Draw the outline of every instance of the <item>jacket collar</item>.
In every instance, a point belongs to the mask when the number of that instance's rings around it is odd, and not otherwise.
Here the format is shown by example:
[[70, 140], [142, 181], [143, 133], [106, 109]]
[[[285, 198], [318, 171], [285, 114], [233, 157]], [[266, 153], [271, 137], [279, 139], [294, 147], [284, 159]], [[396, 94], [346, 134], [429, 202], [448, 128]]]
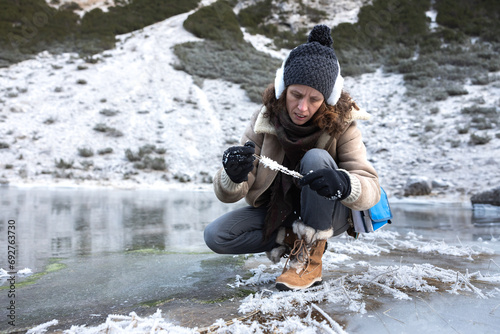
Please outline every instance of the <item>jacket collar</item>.
[[266, 110], [268, 109], [264, 106], [263, 105], [258, 115], [255, 123], [254, 128], [255, 133], [260, 134], [267, 134], [276, 135], [276, 131], [274, 127], [270, 122], [270, 118], [265, 116]]
[[[276, 135], [276, 131], [274, 127], [270, 122], [270, 118], [265, 116], [264, 115], [267, 110], [265, 106], [263, 106], [260, 111], [258, 115], [255, 123], [254, 128], [255, 133], [260, 134], [267, 134]], [[350, 122], [358, 120], [369, 120], [372, 116], [363, 109], [356, 110], [355, 108], [351, 108], [351, 119], [348, 121]]]

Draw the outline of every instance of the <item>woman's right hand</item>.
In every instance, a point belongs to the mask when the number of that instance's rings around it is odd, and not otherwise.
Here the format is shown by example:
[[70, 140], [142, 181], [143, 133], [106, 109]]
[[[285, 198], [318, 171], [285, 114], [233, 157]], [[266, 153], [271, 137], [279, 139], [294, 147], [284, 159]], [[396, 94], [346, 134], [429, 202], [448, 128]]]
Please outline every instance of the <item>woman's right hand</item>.
[[229, 148], [224, 152], [222, 162], [226, 173], [232, 181], [236, 183], [240, 183], [248, 180], [248, 174], [254, 169], [253, 163], [255, 159], [254, 155], [255, 151], [255, 145], [252, 141], [247, 141], [244, 146], [234, 146]]

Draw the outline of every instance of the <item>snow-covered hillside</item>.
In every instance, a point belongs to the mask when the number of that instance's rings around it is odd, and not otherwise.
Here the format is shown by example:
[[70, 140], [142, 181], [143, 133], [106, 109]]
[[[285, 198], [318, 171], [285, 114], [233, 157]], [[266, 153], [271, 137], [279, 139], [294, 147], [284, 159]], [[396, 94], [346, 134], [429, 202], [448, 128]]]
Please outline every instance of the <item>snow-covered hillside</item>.
[[[243, 91], [221, 82], [205, 82], [203, 89], [194, 84], [192, 78], [184, 72], [174, 70], [172, 65], [175, 61], [171, 48], [173, 44], [196, 39], [181, 27], [188, 14], [183, 14], [130, 35], [122, 36], [118, 48], [96, 56], [97, 64], [90, 64], [72, 54], [56, 56], [44, 53], [34, 59], [1, 70], [2, 104], [2, 126], [1, 141], [8, 144], [10, 148], [2, 149], [2, 179], [14, 183], [49, 183], [61, 181], [53, 178], [53, 173], [60, 173], [63, 179], [78, 183], [85, 179], [92, 179], [88, 184], [123, 186], [142, 184], [148, 186], [159, 183], [163, 185], [179, 173], [199, 182], [201, 173], [211, 174], [217, 167], [219, 153], [225, 145], [226, 136], [236, 142], [243, 118], [258, 107], [248, 102]], [[157, 157], [164, 157], [167, 165], [166, 172], [148, 172], [135, 168], [125, 155], [125, 150], [137, 151], [145, 145], [153, 145], [166, 151]], [[55, 160], [69, 162], [73, 161], [73, 169], [56, 169]], [[86, 158], [79, 156], [78, 148], [88, 148], [94, 150], [94, 156]], [[97, 151], [109, 147], [114, 150], [111, 154], [99, 155]], [[94, 131], [97, 124], [105, 124], [110, 131]]]
[[[33, 59], [0, 70], [0, 183], [16, 185], [77, 185], [123, 187], [166, 187], [179, 186], [210, 187], [211, 177], [220, 166], [220, 158], [225, 148], [236, 143], [252, 113], [259, 109], [259, 105], [251, 102], [239, 86], [220, 80], [200, 80], [174, 68], [177, 61], [171, 49], [174, 44], [198, 40], [183, 28], [182, 24], [189, 12], [171, 18], [136, 32], [121, 36], [116, 48], [85, 60], [73, 54], [53, 55], [44, 52]], [[457, 136], [457, 142], [452, 146], [447, 139], [461, 121], [460, 109], [474, 101], [482, 100], [489, 104], [497, 105], [500, 88], [495, 83], [485, 86], [467, 86], [468, 94], [423, 106], [417, 101], [406, 97], [402, 76], [385, 74], [379, 71], [346, 80], [345, 87], [361, 106], [373, 115], [372, 120], [361, 124], [371, 159], [378, 170], [384, 187], [390, 195], [402, 195], [405, 183], [410, 176], [428, 177], [436, 185], [432, 196], [466, 201], [470, 194], [500, 184], [499, 162], [500, 139], [493, 135], [490, 142], [482, 146], [467, 145], [467, 138]], [[136, 155], [149, 149], [148, 160], [158, 162], [156, 170], [146, 163], [138, 164], [127, 157], [126, 151]], [[261, 38], [245, 35], [260, 51], [266, 48]], [[346, 5], [347, 21], [356, 10]], [[417, 108], [430, 111], [425, 114], [412, 112]], [[273, 52], [274, 56], [283, 57], [284, 53]]]

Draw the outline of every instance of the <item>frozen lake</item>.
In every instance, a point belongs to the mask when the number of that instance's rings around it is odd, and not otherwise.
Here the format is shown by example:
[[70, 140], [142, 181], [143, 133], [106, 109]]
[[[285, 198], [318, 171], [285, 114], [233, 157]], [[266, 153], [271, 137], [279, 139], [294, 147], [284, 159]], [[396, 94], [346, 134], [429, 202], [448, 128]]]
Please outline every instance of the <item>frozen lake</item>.
[[[236, 257], [213, 254], [203, 243], [203, 228], [222, 213], [245, 203], [221, 204], [210, 191], [183, 191], [35, 188], [0, 187], [0, 267], [8, 270], [8, 225], [15, 225], [15, 271], [29, 267], [33, 274], [16, 276], [15, 298], [9, 298], [9, 275], [0, 276], [0, 331], [20, 332], [55, 319], [59, 322], [48, 330], [70, 329], [72, 325], [96, 326], [104, 323], [110, 314], [127, 315], [135, 311], [140, 317], [149, 317], [159, 309], [165, 322], [188, 328], [210, 326], [218, 319], [230, 320], [252, 305], [263, 310], [271, 304], [288, 303], [286, 295], [274, 292], [272, 281], [281, 271], [281, 267], [272, 265], [264, 256]], [[393, 200], [394, 223], [379, 234], [374, 234], [357, 241], [344, 237], [331, 239], [325, 259], [324, 274], [325, 285], [317, 291], [299, 294], [303, 299], [294, 301], [299, 304], [308, 297], [349, 333], [434, 333], [500, 333], [500, 212], [487, 207], [472, 211], [468, 204], [443, 204], [420, 201], [402, 202]], [[273, 310], [261, 311], [259, 323], [268, 318], [287, 323], [286, 317], [295, 315], [304, 318], [300, 304], [295, 311], [277, 316]], [[405, 280], [419, 275], [425, 282], [400, 286], [379, 278], [399, 275]], [[348, 299], [334, 302], [319, 294], [332, 288], [331, 297], [340, 281]], [[7, 305], [15, 299], [15, 326], [9, 325]], [[244, 297], [251, 293], [261, 299], [251, 301]], [[451, 275], [455, 281], [444, 279]]]

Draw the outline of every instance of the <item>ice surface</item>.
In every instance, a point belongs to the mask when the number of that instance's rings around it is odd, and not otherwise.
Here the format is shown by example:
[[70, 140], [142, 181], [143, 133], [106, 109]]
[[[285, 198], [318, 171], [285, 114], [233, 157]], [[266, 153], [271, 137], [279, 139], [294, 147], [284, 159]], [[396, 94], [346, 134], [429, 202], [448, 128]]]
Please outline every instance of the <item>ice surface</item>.
[[[420, 333], [420, 331], [450, 333], [495, 333], [500, 320], [500, 227], [496, 224], [475, 224], [471, 208], [455, 205], [393, 202], [392, 207], [394, 216], [393, 223], [374, 233], [364, 234], [357, 240], [344, 236], [330, 239], [323, 260], [323, 285], [300, 292], [278, 292], [274, 287], [274, 280], [281, 273], [284, 262], [273, 264], [262, 254], [235, 257], [212, 254], [204, 245], [202, 229], [209, 222], [235, 206], [220, 203], [211, 192], [171, 192], [147, 190], [135, 191], [73, 189], [15, 188], [1, 188], [0, 221], [15, 212], [18, 217], [18, 239], [20, 245], [19, 268], [30, 268], [33, 274], [42, 274], [35, 283], [18, 289], [19, 321], [28, 325], [34, 333], [59, 329], [69, 333], [146, 332], [195, 333], [199, 327], [220, 326], [228, 333], [258, 333], [274, 326], [283, 333], [302, 332], [386, 333], [391, 332]], [[43, 269], [51, 259], [58, 259], [62, 269], [47, 274]], [[231, 300], [202, 304], [191, 300], [217, 300], [229, 295]], [[190, 312], [197, 313], [196, 324], [191, 324]], [[244, 291], [251, 294], [245, 297], [238, 295]], [[143, 303], [152, 303], [153, 307], [143, 307]]]

